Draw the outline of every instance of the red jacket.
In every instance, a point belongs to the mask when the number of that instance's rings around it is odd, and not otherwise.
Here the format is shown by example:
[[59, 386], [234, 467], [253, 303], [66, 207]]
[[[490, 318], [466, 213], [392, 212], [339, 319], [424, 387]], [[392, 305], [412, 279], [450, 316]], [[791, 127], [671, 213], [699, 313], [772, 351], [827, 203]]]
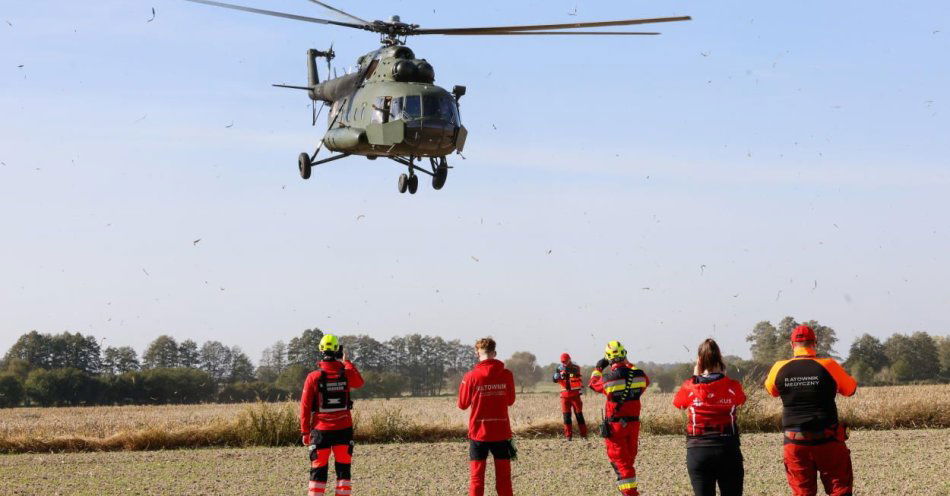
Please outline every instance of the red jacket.
[[680, 409], [686, 409], [688, 415], [686, 427], [688, 446], [716, 444], [738, 441], [737, 408], [746, 402], [746, 396], [739, 382], [722, 374], [711, 374], [707, 376], [694, 376], [684, 381], [673, 400], [673, 406]]
[[508, 409], [515, 401], [515, 388], [513, 375], [500, 360], [488, 359], [477, 363], [474, 369], [465, 374], [460, 384], [458, 398], [458, 407], [463, 410], [471, 408], [468, 434], [470, 439], [477, 441], [499, 441], [511, 439], [512, 435]]
[[[302, 391], [300, 420], [301, 424], [301, 433], [309, 434], [312, 429], [323, 430], [339, 430], [352, 427], [352, 421], [349, 402], [349, 390], [363, 387], [364, 381], [356, 367], [349, 361], [342, 362], [335, 360], [324, 360], [318, 363], [318, 369], [310, 373], [307, 377]], [[339, 384], [345, 375], [346, 387], [336, 394], [346, 399], [337, 407], [328, 407], [324, 405], [327, 399], [321, 393], [321, 378], [325, 378], [331, 389], [334, 383]], [[332, 411], [320, 411], [326, 409]]]
[[605, 412], [607, 417], [639, 417], [641, 408], [640, 397], [649, 385], [650, 381], [646, 374], [628, 361], [624, 360], [612, 364], [605, 370], [595, 368], [589, 381], [589, 387], [597, 392], [605, 394], [607, 398]]
[[561, 386], [560, 397], [564, 398], [580, 396], [583, 391], [583, 384], [581, 376], [581, 368], [572, 362], [566, 365], [559, 365], [553, 375], [553, 382], [557, 383]]

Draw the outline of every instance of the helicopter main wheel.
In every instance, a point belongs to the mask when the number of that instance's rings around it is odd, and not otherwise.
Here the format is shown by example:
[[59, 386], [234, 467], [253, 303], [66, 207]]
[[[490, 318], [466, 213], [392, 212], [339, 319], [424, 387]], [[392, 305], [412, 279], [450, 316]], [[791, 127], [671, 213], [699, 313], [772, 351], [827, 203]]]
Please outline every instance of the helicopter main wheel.
[[305, 180], [310, 178], [312, 169], [312, 163], [309, 154], [303, 152], [298, 157], [298, 167], [301, 177]]
[[414, 175], [408, 176], [408, 191], [410, 194], [414, 194], [417, 192], [419, 180], [418, 182], [418, 176]]
[[443, 157], [442, 161], [435, 167], [432, 179], [432, 185], [435, 190], [440, 190], [444, 186], [447, 179], [448, 171], [448, 166]]
[[398, 179], [398, 189], [400, 193], [404, 193], [408, 190], [409, 182], [410, 182], [409, 177], [405, 174], [401, 174]]

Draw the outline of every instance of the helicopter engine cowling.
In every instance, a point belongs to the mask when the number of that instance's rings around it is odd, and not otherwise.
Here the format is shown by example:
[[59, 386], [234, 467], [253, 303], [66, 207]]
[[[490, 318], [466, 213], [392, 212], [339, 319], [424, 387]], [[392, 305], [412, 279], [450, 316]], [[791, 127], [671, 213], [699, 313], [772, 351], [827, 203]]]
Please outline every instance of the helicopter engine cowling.
[[424, 60], [400, 60], [393, 65], [392, 74], [394, 80], [400, 82], [411, 82], [432, 83], [435, 78], [433, 66]]
[[365, 132], [352, 128], [342, 127], [329, 130], [322, 139], [326, 147], [331, 150], [344, 152], [355, 149], [365, 140]]

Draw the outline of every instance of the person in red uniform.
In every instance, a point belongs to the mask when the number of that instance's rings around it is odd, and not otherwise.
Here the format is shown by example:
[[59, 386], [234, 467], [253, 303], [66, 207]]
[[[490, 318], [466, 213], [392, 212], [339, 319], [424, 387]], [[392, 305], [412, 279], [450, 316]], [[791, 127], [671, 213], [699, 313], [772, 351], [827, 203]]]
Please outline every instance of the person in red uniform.
[[472, 370], [465, 374], [460, 384], [458, 396], [458, 407], [463, 410], [471, 408], [468, 433], [470, 441], [469, 451], [470, 459], [470, 496], [484, 496], [486, 463], [489, 452], [494, 457], [496, 488], [498, 496], [509, 496], [513, 495], [511, 476], [511, 460], [515, 458], [516, 452], [512, 443], [512, 432], [507, 409], [515, 402], [515, 389], [513, 375], [496, 356], [496, 342], [491, 338], [483, 338], [476, 341], [475, 348], [479, 361]]
[[635, 460], [637, 455], [640, 425], [640, 397], [650, 383], [646, 374], [628, 361], [626, 351], [619, 341], [610, 341], [606, 347], [604, 357], [598, 362], [589, 382], [589, 388], [606, 395], [606, 415], [601, 435], [605, 437], [607, 455], [617, 475], [617, 487], [624, 496], [639, 496], [635, 467]]
[[582, 410], [583, 406], [581, 396], [583, 392], [583, 385], [580, 367], [572, 362], [569, 353], [563, 353], [560, 357], [561, 364], [556, 370], [553, 377], [553, 381], [561, 386], [560, 401], [564, 427], [564, 436], [571, 441], [573, 434], [573, 430], [571, 412], [573, 411], [577, 419], [580, 436], [587, 438], [587, 428]]
[[307, 376], [302, 392], [300, 420], [303, 445], [309, 446], [311, 466], [308, 496], [321, 496], [325, 494], [328, 477], [329, 459], [332, 451], [334, 459], [336, 478], [335, 496], [350, 495], [352, 490], [351, 477], [351, 466], [353, 447], [353, 425], [350, 411], [353, 405], [349, 391], [363, 387], [364, 381], [354, 364], [347, 359], [336, 336], [327, 334], [322, 337], [319, 348], [325, 357], [317, 364], [317, 369]]
[[737, 408], [746, 402], [746, 396], [739, 382], [726, 376], [724, 363], [717, 343], [712, 339], [707, 339], [700, 345], [693, 376], [685, 380], [674, 396], [673, 406], [687, 411], [687, 468], [695, 496], [716, 496], [717, 481], [721, 496], [741, 496], [743, 491], [744, 468], [739, 439]]
[[845, 425], [839, 421], [835, 400], [836, 394], [851, 396], [856, 392], [857, 382], [833, 359], [816, 356], [816, 335], [810, 327], [802, 325], [795, 328], [791, 335], [793, 358], [776, 362], [770, 371], [764, 386], [771, 396], [781, 397], [783, 405], [784, 457], [787, 479], [794, 496], [813, 496], [817, 494], [817, 479], [819, 475], [826, 493], [831, 496], [850, 496], [853, 492], [853, 475], [850, 452], [846, 445], [847, 433]]

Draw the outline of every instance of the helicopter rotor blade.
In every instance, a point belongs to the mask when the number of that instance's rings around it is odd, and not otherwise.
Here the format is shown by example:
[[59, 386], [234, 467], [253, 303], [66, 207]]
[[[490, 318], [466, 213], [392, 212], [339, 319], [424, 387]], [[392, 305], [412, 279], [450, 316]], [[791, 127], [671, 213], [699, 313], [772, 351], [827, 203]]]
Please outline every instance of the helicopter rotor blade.
[[601, 27], [620, 26], [685, 21], [692, 19], [688, 16], [675, 17], [653, 18], [577, 23], [536, 25], [458, 28], [416, 29], [411, 34], [450, 34], [454, 35], [499, 33], [523, 31], [543, 31], [569, 29]]
[[321, 6], [327, 9], [345, 16], [357, 21], [365, 25], [370, 25], [372, 23], [341, 10], [334, 7], [325, 3], [321, 2], [317, 0], [308, 0], [311, 2]]
[[274, 11], [259, 9], [209, 0], [185, 0], [190, 2], [208, 5], [235, 10], [277, 17], [320, 24], [327, 24], [360, 29], [366, 29], [367, 25], [349, 23], [329, 20]]
[[656, 32], [609, 32], [587, 31], [501, 31], [497, 32], [461, 33], [440, 33], [446, 35], [477, 36], [516, 35], [659, 35], [662, 33]]

